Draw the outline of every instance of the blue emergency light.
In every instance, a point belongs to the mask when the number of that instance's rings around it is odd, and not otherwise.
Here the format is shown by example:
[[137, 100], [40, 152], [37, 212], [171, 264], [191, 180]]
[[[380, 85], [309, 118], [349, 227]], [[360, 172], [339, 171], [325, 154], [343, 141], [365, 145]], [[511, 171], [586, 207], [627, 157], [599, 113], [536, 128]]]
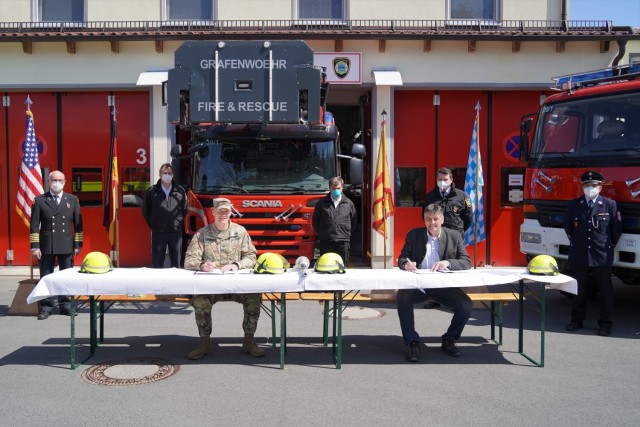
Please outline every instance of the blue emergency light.
[[640, 77], [640, 63], [614, 67], [598, 70], [556, 77], [551, 78], [556, 82], [551, 89], [558, 90], [570, 90], [582, 87], [620, 80], [628, 80]]

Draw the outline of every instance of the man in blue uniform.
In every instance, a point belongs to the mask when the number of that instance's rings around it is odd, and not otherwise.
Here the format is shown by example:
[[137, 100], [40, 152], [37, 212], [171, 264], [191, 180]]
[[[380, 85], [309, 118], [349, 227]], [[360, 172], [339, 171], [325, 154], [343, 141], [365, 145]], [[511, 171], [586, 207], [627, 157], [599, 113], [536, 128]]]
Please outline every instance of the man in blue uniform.
[[571, 265], [572, 275], [578, 282], [578, 295], [574, 298], [570, 322], [565, 329], [569, 331], [575, 331], [582, 328], [586, 313], [586, 305], [590, 273], [598, 286], [600, 303], [600, 317], [598, 321], [598, 335], [607, 336], [611, 334], [613, 303], [613, 290], [611, 274], [611, 266], [613, 261], [614, 249], [620, 237], [622, 229], [622, 223], [620, 213], [614, 200], [606, 198], [600, 195], [604, 178], [600, 173], [593, 171], [587, 171], [581, 175], [581, 179], [584, 195], [569, 202], [564, 221], [564, 227], [570, 242], [570, 247], [568, 259]]
[[[62, 270], [73, 267], [73, 256], [79, 254], [82, 246], [83, 236], [83, 227], [79, 201], [76, 196], [63, 192], [65, 177], [61, 171], [54, 171], [49, 174], [48, 183], [49, 191], [35, 198], [32, 206], [30, 228], [30, 244], [32, 255], [39, 259], [40, 278], [53, 272], [56, 257], [58, 261], [59, 269]], [[40, 301], [40, 307], [39, 320], [47, 319], [56, 307], [55, 297]], [[57, 302], [61, 315], [70, 315], [70, 300], [68, 296], [58, 296]]]

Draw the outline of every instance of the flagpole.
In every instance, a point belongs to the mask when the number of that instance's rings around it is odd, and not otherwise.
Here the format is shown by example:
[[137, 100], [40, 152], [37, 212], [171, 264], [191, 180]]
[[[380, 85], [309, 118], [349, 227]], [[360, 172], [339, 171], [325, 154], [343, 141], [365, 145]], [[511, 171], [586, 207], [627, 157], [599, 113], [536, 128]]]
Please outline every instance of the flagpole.
[[[33, 254], [32, 254], [30, 249], [29, 248], [30, 254], [29, 253], [30, 267], [30, 278], [32, 281], [34, 276], [33, 273], [34, 267], [33, 258]], [[29, 112], [32, 110], [30, 108], [33, 103], [33, 101], [31, 100], [29, 95], [27, 95], [27, 99], [24, 103], [28, 106], [27, 107], [26, 111]]]
[[[382, 207], [383, 205], [383, 267], [386, 271], [387, 265], [387, 216], [386, 203], [383, 202]], [[386, 118], [387, 114], [384, 108], [381, 114], [383, 121], [382, 120], [381, 128], [382, 132], [385, 132]], [[386, 162], [386, 146], [384, 151], [385, 160]], [[386, 135], [385, 138], [386, 141]], [[384, 193], [384, 187], [383, 190]]]
[[479, 141], [480, 129], [479, 118], [480, 104], [478, 100], [476, 107], [476, 121], [477, 125], [476, 130], [476, 136], [475, 159], [476, 163], [475, 174], [475, 207], [474, 236], [474, 269], [477, 268], [478, 235], [479, 219], [479, 169], [480, 171], [479, 162]]

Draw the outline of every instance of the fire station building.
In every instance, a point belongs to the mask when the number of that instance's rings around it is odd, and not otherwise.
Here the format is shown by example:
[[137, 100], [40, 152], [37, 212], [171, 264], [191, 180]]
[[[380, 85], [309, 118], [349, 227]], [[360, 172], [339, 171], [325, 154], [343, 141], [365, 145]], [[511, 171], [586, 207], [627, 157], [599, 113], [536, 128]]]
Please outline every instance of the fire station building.
[[[478, 137], [485, 183], [483, 191], [486, 240], [468, 250], [477, 265], [525, 265], [525, 257], [519, 250], [519, 228], [523, 218], [522, 208], [525, 164], [518, 159], [520, 117], [538, 110], [551, 85], [552, 77], [640, 61], [640, 30], [601, 20], [574, 21], [566, 0], [276, 0], [266, 1], [190, 0], [3, 0], [0, 4], [0, 88], [3, 100], [0, 118], [0, 265], [30, 265], [29, 230], [16, 211], [18, 176], [25, 133], [26, 99], [31, 99], [42, 174], [58, 169], [67, 176], [66, 189], [80, 198], [84, 223], [84, 248], [77, 265], [88, 251], [110, 252], [108, 233], [102, 225], [110, 146], [110, 105], [116, 105], [120, 196], [120, 267], [151, 265], [150, 233], [140, 212], [140, 197], [158, 178], [158, 166], [170, 160], [169, 152], [176, 139], [176, 129], [168, 124], [163, 84], [174, 65], [174, 52], [185, 40], [303, 40], [315, 51], [314, 64], [325, 66], [331, 85], [327, 104], [341, 132], [342, 153], [349, 153], [354, 142], [366, 145], [365, 184], [352, 194], [359, 211], [359, 228], [352, 241], [353, 259], [376, 268], [395, 263], [407, 231], [422, 224], [421, 205], [427, 192], [434, 188], [437, 168], [451, 167], [457, 188], [463, 188], [474, 124], [479, 105]], [[387, 120], [386, 137], [395, 211], [388, 221], [388, 240], [372, 230], [372, 192], [384, 111]]]

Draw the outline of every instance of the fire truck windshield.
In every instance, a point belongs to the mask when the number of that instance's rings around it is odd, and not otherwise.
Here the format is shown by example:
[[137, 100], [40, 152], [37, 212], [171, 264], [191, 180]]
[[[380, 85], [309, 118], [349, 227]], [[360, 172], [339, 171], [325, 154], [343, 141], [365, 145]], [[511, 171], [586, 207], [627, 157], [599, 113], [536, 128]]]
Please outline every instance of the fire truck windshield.
[[577, 166], [596, 166], [608, 164], [618, 160], [620, 165], [629, 164], [637, 164], [640, 152], [640, 93], [636, 92], [601, 96], [548, 104], [543, 108], [538, 121], [536, 134], [531, 151], [531, 158], [534, 163], [542, 162], [548, 167], [564, 165], [568, 163]]
[[224, 193], [301, 193], [326, 192], [329, 179], [337, 175], [336, 162], [335, 141], [281, 140], [270, 139], [246, 141], [201, 140], [197, 143], [203, 147], [195, 153], [193, 190], [197, 193], [219, 194]]

